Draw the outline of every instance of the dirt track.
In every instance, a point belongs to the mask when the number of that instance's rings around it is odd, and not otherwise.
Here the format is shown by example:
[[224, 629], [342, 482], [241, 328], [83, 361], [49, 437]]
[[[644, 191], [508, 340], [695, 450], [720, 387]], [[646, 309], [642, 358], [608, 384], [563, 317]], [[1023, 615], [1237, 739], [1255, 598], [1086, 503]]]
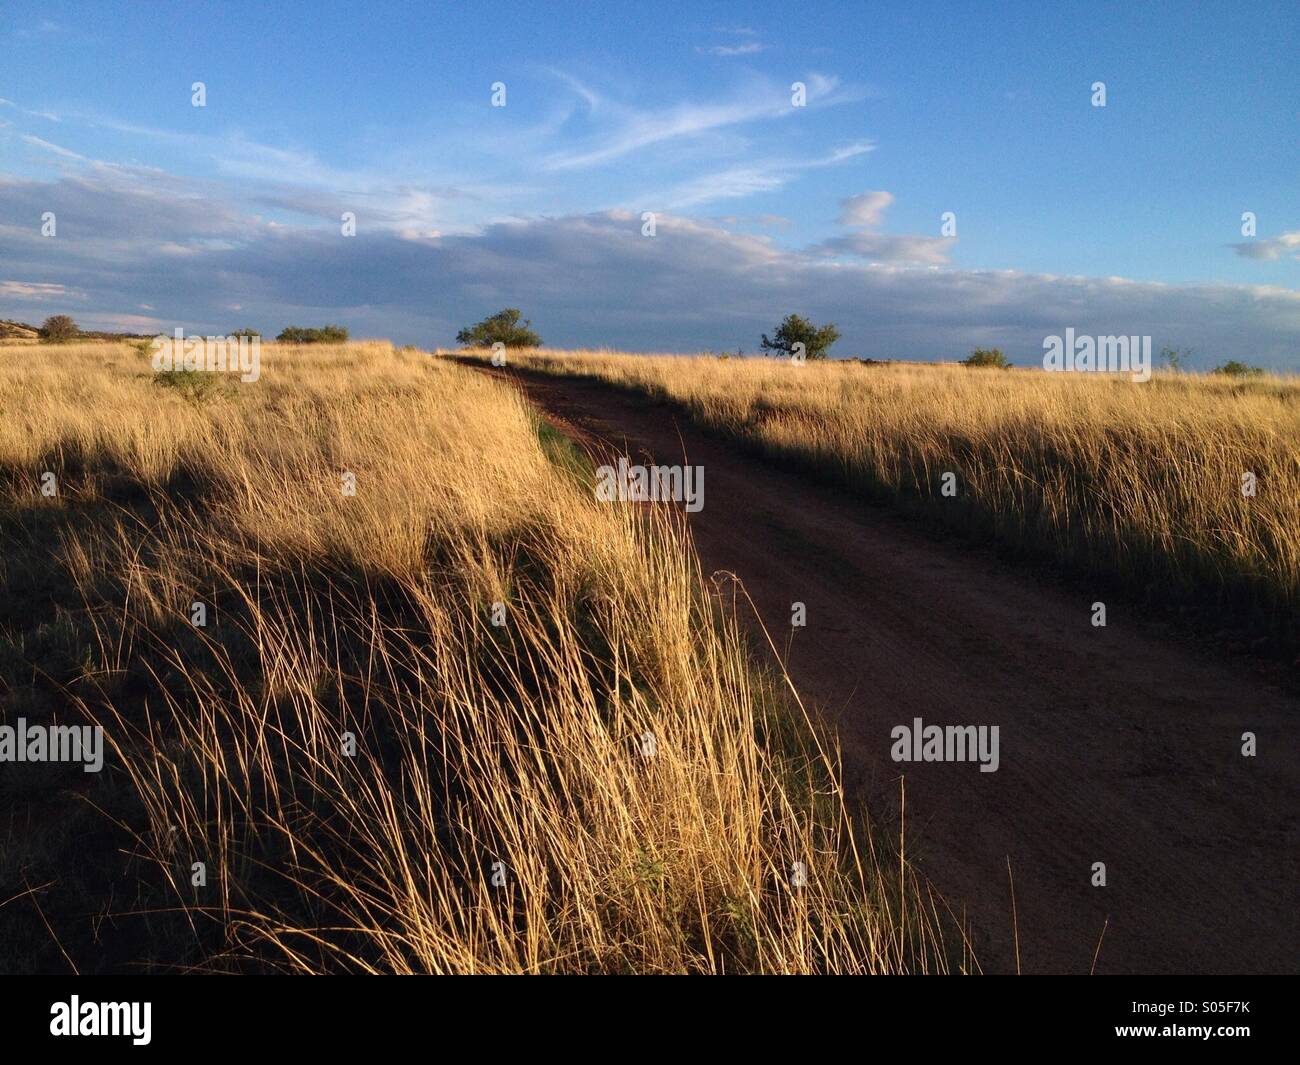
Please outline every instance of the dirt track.
[[[1106, 628], [1089, 623], [1092, 597], [998, 561], [988, 552], [938, 540], [877, 508], [753, 457], [655, 402], [592, 382], [511, 371], [509, 375], [557, 428], [590, 446], [594, 439], [627, 451], [634, 461], [703, 465], [705, 507], [690, 520], [705, 571], [730, 570], [741, 578], [778, 643], [788, 638], [787, 666], [805, 701], [834, 726], [842, 742], [847, 785], [879, 811], [897, 808], [899, 774], [905, 775], [909, 851], [955, 908], [965, 907], [985, 971], [1011, 971], [1016, 966], [1007, 860], [1013, 868], [1022, 972], [1089, 972], [1105, 925], [1096, 972], [1296, 972], [1300, 967], [1298, 925], [1300, 766], [1295, 738], [1300, 702], [1268, 683], [1247, 664], [1161, 634], [1109, 602]], [[927, 724], [987, 724], [1000, 726], [1000, 769], [982, 774], [975, 763], [894, 763], [889, 730], [919, 717]], [[1241, 757], [1241, 735], [1249, 730], [1258, 736], [1258, 756]], [[791, 603], [806, 603], [806, 628], [790, 628]], [[1091, 886], [1093, 862], [1106, 863], [1107, 887]]]

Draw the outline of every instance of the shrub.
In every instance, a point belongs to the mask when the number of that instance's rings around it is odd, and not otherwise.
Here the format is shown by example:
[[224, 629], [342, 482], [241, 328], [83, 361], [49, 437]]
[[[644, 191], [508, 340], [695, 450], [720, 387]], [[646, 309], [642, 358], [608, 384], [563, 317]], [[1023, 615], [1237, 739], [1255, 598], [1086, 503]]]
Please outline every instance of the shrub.
[[201, 405], [224, 394], [227, 388], [227, 383], [221, 374], [192, 370], [172, 370], [158, 372], [154, 378], [154, 384], [158, 387], [171, 389], [179, 393], [186, 401], [196, 405]]
[[1259, 376], [1265, 372], [1262, 368], [1254, 367], [1237, 360], [1231, 360], [1210, 370], [1212, 374], [1237, 377]]
[[56, 315], [47, 318], [38, 331], [42, 341], [53, 343], [70, 341], [76, 338], [80, 332], [79, 328], [73, 319], [67, 315]]
[[976, 348], [968, 358], [961, 360], [961, 364], [970, 367], [985, 367], [1005, 369], [1010, 367], [1010, 362], [1001, 350], [997, 348], [991, 349]]
[[769, 339], [766, 333], [762, 335], [760, 348], [765, 351], [775, 352], [788, 356], [794, 354], [796, 344], [802, 344], [806, 359], [823, 359], [827, 357], [828, 350], [841, 336], [834, 323], [817, 328], [811, 321], [795, 314], [789, 314], [776, 330], [774, 339]]
[[326, 325], [320, 328], [294, 327], [286, 327], [276, 338], [278, 342], [303, 344], [316, 343], [343, 343], [349, 339], [349, 332], [346, 327], [335, 325]]
[[489, 347], [499, 342], [508, 348], [539, 347], [542, 343], [541, 337], [531, 330], [531, 320], [525, 320], [520, 324], [520, 309], [507, 308], [471, 326], [461, 329], [457, 335], [457, 342], [468, 347]]

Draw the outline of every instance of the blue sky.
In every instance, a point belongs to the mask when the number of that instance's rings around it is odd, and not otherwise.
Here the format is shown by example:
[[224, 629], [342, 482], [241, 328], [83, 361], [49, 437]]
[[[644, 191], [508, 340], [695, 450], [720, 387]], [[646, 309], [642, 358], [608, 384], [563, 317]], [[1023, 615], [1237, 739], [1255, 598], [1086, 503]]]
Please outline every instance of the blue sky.
[[[341, 321], [355, 332], [425, 345], [450, 344], [458, 327], [507, 305], [521, 306], [550, 344], [672, 351], [747, 349], [788, 310], [841, 325], [840, 355], [955, 359], [977, 344], [999, 344], [1020, 363], [1038, 361], [1047, 333], [1152, 334], [1156, 346], [1192, 347], [1207, 365], [1229, 356], [1300, 371], [1300, 6], [1189, 4], [506, 4], [62, 4], [0, 4], [0, 316], [31, 321], [66, 311], [87, 327], [210, 331]], [[194, 81], [206, 83], [206, 107], [191, 106]], [[356, 214], [356, 236], [341, 235], [342, 212]], [[1106, 107], [1091, 106], [1095, 81], [1106, 83]], [[57, 235], [41, 236], [44, 212], [55, 212]], [[944, 212], [956, 215], [956, 238], [940, 233]], [[806, 86], [806, 107], [792, 107], [792, 83]], [[493, 82], [505, 83], [505, 107], [491, 106]], [[1244, 211], [1256, 215], [1256, 237], [1241, 234]], [[642, 212], [655, 212], [655, 236], [643, 236]]]

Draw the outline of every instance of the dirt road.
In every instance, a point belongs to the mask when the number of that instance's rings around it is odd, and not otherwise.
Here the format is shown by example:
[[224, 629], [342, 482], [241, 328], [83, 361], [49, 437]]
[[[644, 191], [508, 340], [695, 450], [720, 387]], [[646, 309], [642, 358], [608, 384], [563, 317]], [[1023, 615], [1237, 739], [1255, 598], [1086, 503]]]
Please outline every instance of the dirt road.
[[[705, 571], [729, 570], [740, 576], [778, 642], [788, 639], [787, 668], [806, 702], [835, 727], [843, 745], [847, 785], [880, 812], [897, 806], [898, 776], [905, 776], [909, 851], [953, 906], [966, 908], [985, 971], [1013, 971], [1016, 966], [1007, 860], [1013, 869], [1021, 971], [1087, 973], [1096, 959], [1096, 972], [1296, 972], [1300, 967], [1297, 921], [1300, 702], [1267, 682], [1252, 665], [1170, 637], [1109, 602], [1106, 628], [1091, 625], [1091, 594], [999, 561], [985, 550], [939, 540], [883, 510], [755, 458], [653, 401], [589, 381], [510, 371], [510, 377], [561, 432], [625, 449], [634, 462], [689, 463], [705, 467], [705, 507], [690, 520]], [[999, 769], [983, 773], [975, 763], [893, 762], [891, 729], [918, 719], [926, 725], [999, 725]], [[806, 604], [806, 628], [789, 625], [794, 602]], [[1242, 733], [1257, 735], [1258, 755], [1242, 757]], [[1105, 864], [1106, 886], [1092, 886], [1097, 862]]]

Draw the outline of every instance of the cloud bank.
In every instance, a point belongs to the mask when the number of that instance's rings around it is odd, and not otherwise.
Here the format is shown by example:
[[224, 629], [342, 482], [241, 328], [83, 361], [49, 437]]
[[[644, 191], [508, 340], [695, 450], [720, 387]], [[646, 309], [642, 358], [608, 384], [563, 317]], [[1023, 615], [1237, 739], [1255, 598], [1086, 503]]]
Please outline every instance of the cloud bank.
[[[675, 352], [756, 349], [759, 336], [790, 311], [840, 325], [836, 355], [918, 359], [962, 357], [976, 346], [1000, 346], [1022, 365], [1040, 362], [1043, 338], [1072, 326], [1078, 333], [1152, 335], [1155, 346], [1193, 347], [1209, 360], [1237, 358], [1278, 369], [1300, 370], [1300, 293], [1284, 288], [1219, 284], [1175, 286], [1126, 280], [948, 268], [943, 239], [855, 231], [805, 248], [782, 248], [767, 237], [736, 233], [722, 223], [660, 214], [654, 237], [643, 236], [640, 215], [620, 210], [500, 221], [467, 233], [431, 236], [386, 227], [359, 213], [356, 237], [343, 237], [336, 225], [276, 223], [236, 208], [200, 183], [109, 167], [49, 182], [6, 180], [0, 197], [1, 317], [38, 321], [51, 313], [70, 313], [88, 327], [112, 327], [130, 311], [133, 328], [222, 331], [248, 324], [274, 333], [285, 325], [342, 321], [358, 335], [389, 336], [402, 343], [450, 345], [458, 328], [504, 306], [522, 306], [550, 345]], [[41, 237], [38, 219], [44, 210], [59, 211], [58, 236]], [[878, 218], [886, 203], [845, 205], [855, 219]]]

